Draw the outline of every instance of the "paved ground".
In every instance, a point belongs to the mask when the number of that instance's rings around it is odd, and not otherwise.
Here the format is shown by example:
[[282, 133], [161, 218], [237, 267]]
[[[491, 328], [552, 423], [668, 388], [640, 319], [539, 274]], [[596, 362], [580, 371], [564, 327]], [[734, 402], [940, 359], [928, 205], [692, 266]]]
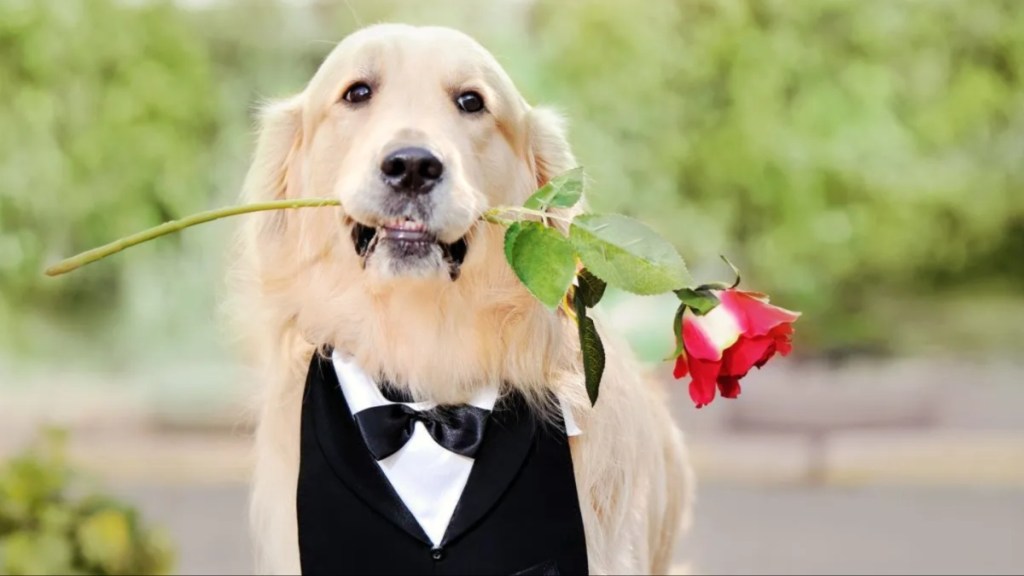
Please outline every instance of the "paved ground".
[[692, 540], [680, 552], [692, 552], [695, 574], [1020, 574], [1024, 567], [1024, 491], [983, 491], [960, 488], [881, 487], [856, 489], [789, 487], [708, 487], [703, 491]]
[[[694, 532], [680, 547], [677, 560], [690, 563], [695, 574], [961, 574], [965, 573], [1018, 574], [1024, 569], [1024, 490], [955, 488], [881, 487], [854, 489], [783, 486], [770, 487], [713, 485], [701, 488]], [[118, 493], [138, 503], [149, 517], [165, 525], [179, 544], [179, 571], [184, 574], [252, 573], [251, 554], [245, 526], [245, 489], [239, 484], [171, 486], [122, 484]]]

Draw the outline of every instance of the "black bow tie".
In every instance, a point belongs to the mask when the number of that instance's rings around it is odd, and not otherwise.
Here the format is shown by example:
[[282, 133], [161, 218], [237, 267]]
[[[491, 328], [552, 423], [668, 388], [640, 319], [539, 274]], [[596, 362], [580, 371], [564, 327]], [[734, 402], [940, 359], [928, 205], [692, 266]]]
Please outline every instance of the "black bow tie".
[[440, 406], [426, 411], [417, 411], [406, 405], [397, 403], [378, 406], [360, 411], [353, 417], [368, 449], [378, 461], [388, 457], [403, 447], [412, 436], [416, 422], [422, 422], [431, 436], [438, 444], [451, 452], [472, 458], [478, 450], [483, 439], [484, 431], [490, 411], [472, 405]]

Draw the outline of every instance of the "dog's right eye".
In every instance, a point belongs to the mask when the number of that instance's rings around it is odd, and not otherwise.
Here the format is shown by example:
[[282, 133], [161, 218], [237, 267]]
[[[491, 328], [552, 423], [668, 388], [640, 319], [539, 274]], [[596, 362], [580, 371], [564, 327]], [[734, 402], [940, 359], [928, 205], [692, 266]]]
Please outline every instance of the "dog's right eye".
[[369, 85], [363, 82], [357, 82], [348, 88], [343, 95], [343, 100], [353, 104], [361, 103], [369, 100], [372, 95], [372, 90]]

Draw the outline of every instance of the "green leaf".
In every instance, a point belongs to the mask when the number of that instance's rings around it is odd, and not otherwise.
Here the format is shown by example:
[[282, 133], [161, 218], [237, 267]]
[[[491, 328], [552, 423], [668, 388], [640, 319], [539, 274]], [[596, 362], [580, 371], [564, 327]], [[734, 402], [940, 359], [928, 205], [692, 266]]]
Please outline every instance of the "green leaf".
[[140, 558], [137, 566], [144, 566], [147, 574], [162, 575], [173, 574], [174, 556], [172, 540], [164, 529], [156, 529], [143, 534], [140, 549], [136, 551]]
[[577, 167], [553, 178], [529, 197], [524, 204], [525, 208], [537, 210], [546, 210], [550, 207], [557, 207], [568, 208], [573, 206], [580, 200], [583, 190], [583, 167]]
[[606, 362], [604, 348], [600, 336], [592, 319], [586, 316], [586, 305], [581, 292], [577, 291], [574, 300], [574, 306], [576, 313], [587, 393], [592, 405], [596, 404], [599, 394], [599, 390]]
[[73, 561], [74, 552], [70, 543], [63, 534], [26, 529], [22, 529], [0, 539], [0, 574], [67, 574], [74, 568]]
[[671, 244], [646, 225], [636, 220], [618, 214], [600, 215], [585, 214], [575, 218], [570, 228], [570, 238], [585, 266], [594, 274], [613, 286], [641, 295], [657, 294], [677, 289], [690, 283], [689, 274], [681, 257]]
[[599, 303], [603, 296], [607, 286], [605, 282], [591, 273], [585, 268], [579, 272], [577, 276], [579, 280], [578, 285], [578, 292], [581, 296], [586, 307], [593, 308]]
[[523, 229], [523, 223], [518, 221], [508, 226], [505, 235], [504, 247], [506, 259], [511, 265], [513, 258], [513, 248], [519, 235]]
[[664, 360], [668, 361], [674, 360], [684, 352], [684, 342], [682, 332], [682, 324], [683, 318], [687, 305], [684, 303], [679, 306], [675, 315], [673, 325], [673, 332], [676, 342], [676, 346], [674, 351], [671, 356]]
[[120, 573], [132, 563], [133, 546], [130, 523], [126, 513], [115, 509], [105, 509], [92, 514], [81, 523], [77, 530], [77, 538], [83, 557], [91, 564], [104, 567], [109, 573]]
[[572, 282], [575, 270], [575, 257], [573, 248], [569, 241], [556, 230], [548, 228], [537, 222], [519, 222], [509, 228], [506, 234], [506, 256], [511, 266], [525, 286], [543, 303], [553, 310], [560, 304]]
[[690, 307], [698, 315], [705, 315], [721, 303], [719, 299], [708, 290], [704, 289], [697, 289], [684, 288], [674, 292], [684, 305]]

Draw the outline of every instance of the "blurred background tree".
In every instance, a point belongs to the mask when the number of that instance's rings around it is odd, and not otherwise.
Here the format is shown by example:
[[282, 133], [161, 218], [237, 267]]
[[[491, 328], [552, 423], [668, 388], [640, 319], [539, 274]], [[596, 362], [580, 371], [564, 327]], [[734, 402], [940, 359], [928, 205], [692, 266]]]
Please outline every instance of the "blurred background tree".
[[688, 0], [673, 2], [547, 2], [536, 11], [535, 45], [544, 48], [546, 81], [577, 123], [576, 148], [599, 190], [593, 202], [609, 210], [632, 211], [653, 222], [697, 262], [710, 262], [719, 251], [734, 256], [754, 285], [775, 295], [778, 301], [806, 312], [800, 326], [805, 346], [892, 347], [904, 332], [891, 326], [910, 318], [887, 314], [875, 301], [896, 297], [920, 298], [949, 292], [949, 287], [997, 284], [1020, 291], [1024, 265], [1024, 5], [1015, 1], [896, 3], [883, 0], [821, 2]]
[[117, 232], [147, 226], [205, 207], [211, 192], [208, 144], [218, 125], [212, 95], [216, 91], [204, 42], [176, 7], [166, 2], [129, 7], [111, 0], [44, 0], [36, 1], [0, 2], [0, 134], [0, 257], [0, 318], [13, 324], [18, 316], [37, 314], [84, 315], [100, 308], [114, 308], [119, 304], [125, 276], [132, 274], [131, 260], [125, 259], [87, 271], [72, 282], [47, 282], [40, 277], [38, 270], [53, 258], [110, 240]]
[[830, 0], [803, 4], [784, 0], [538, 1], [420, 3], [402, 0], [329, 2], [233, 1], [0, 0], [0, 317], [8, 350], [43, 354], [57, 342], [102, 346], [122, 358], [139, 356], [159, 338], [174, 355], [217, 355], [223, 339], [212, 316], [231, 225], [215, 225], [127, 253], [56, 282], [38, 274], [45, 263], [176, 215], [235, 201], [253, 142], [251, 109], [262, 100], [298, 92], [336, 41], [360, 25], [388, 19], [462, 26], [494, 51], [532, 102], [556, 104], [569, 115], [577, 154], [593, 180], [591, 200], [600, 209], [628, 212], [650, 222], [677, 243], [701, 280], [727, 276], [716, 255], [726, 253], [744, 268], [749, 286], [771, 292], [780, 304], [806, 311], [798, 332], [802, 352], [858, 351], [1020, 350], [1021, 332], [1004, 320], [1024, 310], [1024, 5], [1015, 0], [896, 3], [880, 0]]

